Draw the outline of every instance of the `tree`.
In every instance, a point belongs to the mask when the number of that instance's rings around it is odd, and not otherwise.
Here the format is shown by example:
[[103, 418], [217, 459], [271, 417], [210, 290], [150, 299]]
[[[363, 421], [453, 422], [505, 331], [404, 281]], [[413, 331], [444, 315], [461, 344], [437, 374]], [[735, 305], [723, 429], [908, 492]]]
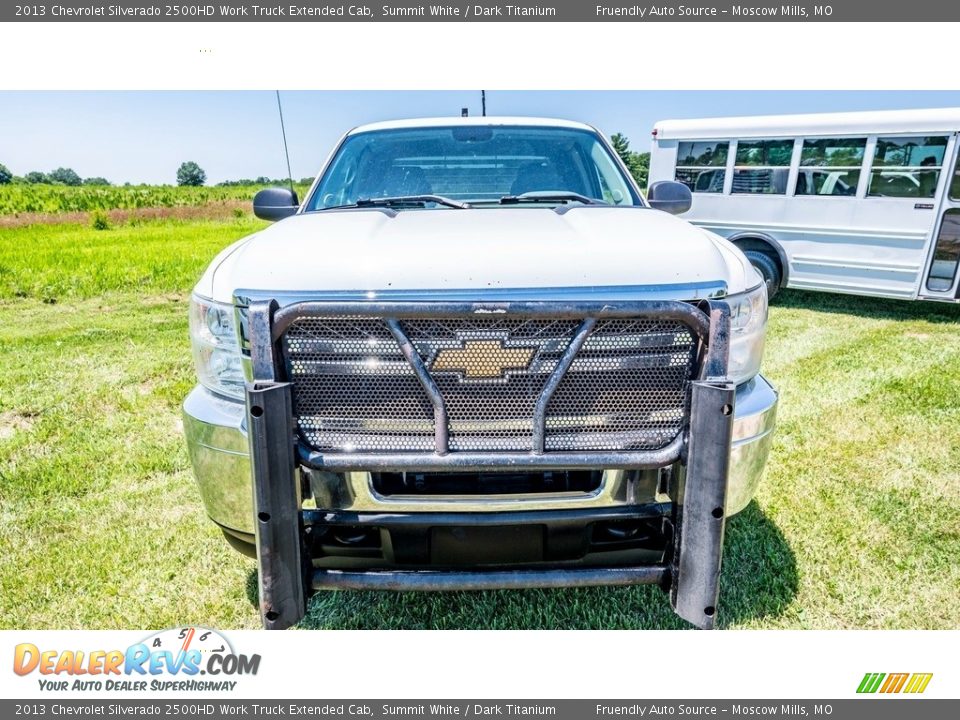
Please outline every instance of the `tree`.
[[83, 185], [102, 186], [108, 186], [112, 184], [106, 179], [102, 177], [90, 177], [82, 179]]
[[182, 163], [177, 172], [177, 184], [180, 186], [201, 186], [205, 184], [206, 180], [206, 174], [195, 161], [187, 161]]
[[6, 166], [0, 163], [0, 185], [9, 184], [13, 180], [13, 176]]
[[649, 153], [640, 153], [629, 150], [629, 141], [627, 137], [621, 133], [616, 133], [610, 138], [614, 149], [621, 158], [629, 171], [641, 188], [645, 188], [647, 184], [649, 171]]
[[25, 174], [25, 179], [28, 183], [35, 184], [43, 184], [48, 182], [48, 179], [45, 173], [37, 171], [32, 171]]
[[626, 165], [629, 163], [631, 152], [629, 149], [629, 141], [627, 137], [621, 133], [615, 133], [611, 138], [611, 142], [615, 151], [616, 151]]
[[649, 173], [650, 152], [643, 153], [633, 153], [633, 162], [628, 166], [632, 174], [641, 188], [646, 188], [648, 183]]
[[50, 173], [47, 178], [49, 182], [71, 186], [80, 186], [82, 181], [79, 175], [73, 169], [60, 167]]

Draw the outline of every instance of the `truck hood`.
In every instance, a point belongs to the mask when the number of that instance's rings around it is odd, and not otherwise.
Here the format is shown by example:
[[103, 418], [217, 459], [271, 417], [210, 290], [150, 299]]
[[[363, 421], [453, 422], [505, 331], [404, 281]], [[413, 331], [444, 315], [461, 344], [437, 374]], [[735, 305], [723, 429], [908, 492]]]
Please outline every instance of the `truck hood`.
[[[394, 213], [373, 209], [316, 212], [292, 216], [225, 249], [212, 263], [196, 288], [197, 294], [228, 303], [238, 289], [298, 294], [350, 291], [363, 292], [477, 290], [478, 299], [486, 292], [507, 289], [564, 288], [724, 284], [730, 294], [745, 290], [760, 282], [742, 254], [722, 238], [660, 211], [648, 208], [575, 207], [563, 213], [540, 207], [457, 210], [407, 210]], [[703, 291], [677, 288], [678, 300], [703, 297]]]

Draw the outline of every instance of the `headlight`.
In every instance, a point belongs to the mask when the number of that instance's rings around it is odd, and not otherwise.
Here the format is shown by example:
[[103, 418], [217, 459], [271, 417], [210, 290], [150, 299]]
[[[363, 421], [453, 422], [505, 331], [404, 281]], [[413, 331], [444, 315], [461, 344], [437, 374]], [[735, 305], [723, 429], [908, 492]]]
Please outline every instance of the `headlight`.
[[726, 298], [731, 307], [731, 330], [729, 352], [728, 377], [737, 384], [743, 383], [755, 376], [759, 371], [764, 349], [767, 314], [767, 293], [765, 284], [761, 284], [756, 289]]
[[192, 295], [190, 304], [189, 323], [193, 354], [198, 378], [201, 384], [214, 392], [237, 398], [243, 398], [245, 381], [234, 319], [233, 305], [218, 303]]

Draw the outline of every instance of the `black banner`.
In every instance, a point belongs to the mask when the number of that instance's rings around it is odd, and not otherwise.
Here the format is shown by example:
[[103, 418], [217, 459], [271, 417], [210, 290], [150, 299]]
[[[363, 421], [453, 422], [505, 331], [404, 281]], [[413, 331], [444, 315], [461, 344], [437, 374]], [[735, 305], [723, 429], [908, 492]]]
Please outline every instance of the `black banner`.
[[39, 0], [31, 3], [0, 4], [0, 21], [55, 22], [153, 21], [168, 22], [262, 22], [267, 21], [290, 22], [306, 21], [323, 22], [511, 22], [515, 21], [606, 22], [866, 22], [952, 21], [960, 19], [960, 5], [934, 0], [917, 0], [907, 3], [890, 0], [834, 0], [827, 2], [788, 4], [750, 0], [743, 2], [662, 0], [650, 3], [583, 0], [548, 0], [544, 2], [412, 2], [392, 0], [385, 2], [326, 3], [307, 0], [221, 0], [217, 2], [187, 2], [165, 3], [140, 0]]

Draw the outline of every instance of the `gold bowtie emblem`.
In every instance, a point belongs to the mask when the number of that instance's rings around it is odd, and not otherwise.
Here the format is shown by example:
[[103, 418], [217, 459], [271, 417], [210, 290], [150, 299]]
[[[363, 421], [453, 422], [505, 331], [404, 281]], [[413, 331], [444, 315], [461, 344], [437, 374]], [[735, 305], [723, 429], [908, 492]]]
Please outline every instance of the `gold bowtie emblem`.
[[464, 342], [462, 348], [446, 348], [437, 353], [432, 366], [434, 372], [461, 372], [467, 378], [502, 378], [507, 369], [526, 369], [535, 354], [535, 349], [519, 347], [509, 348], [504, 346], [503, 342], [498, 340], [469, 340]]

